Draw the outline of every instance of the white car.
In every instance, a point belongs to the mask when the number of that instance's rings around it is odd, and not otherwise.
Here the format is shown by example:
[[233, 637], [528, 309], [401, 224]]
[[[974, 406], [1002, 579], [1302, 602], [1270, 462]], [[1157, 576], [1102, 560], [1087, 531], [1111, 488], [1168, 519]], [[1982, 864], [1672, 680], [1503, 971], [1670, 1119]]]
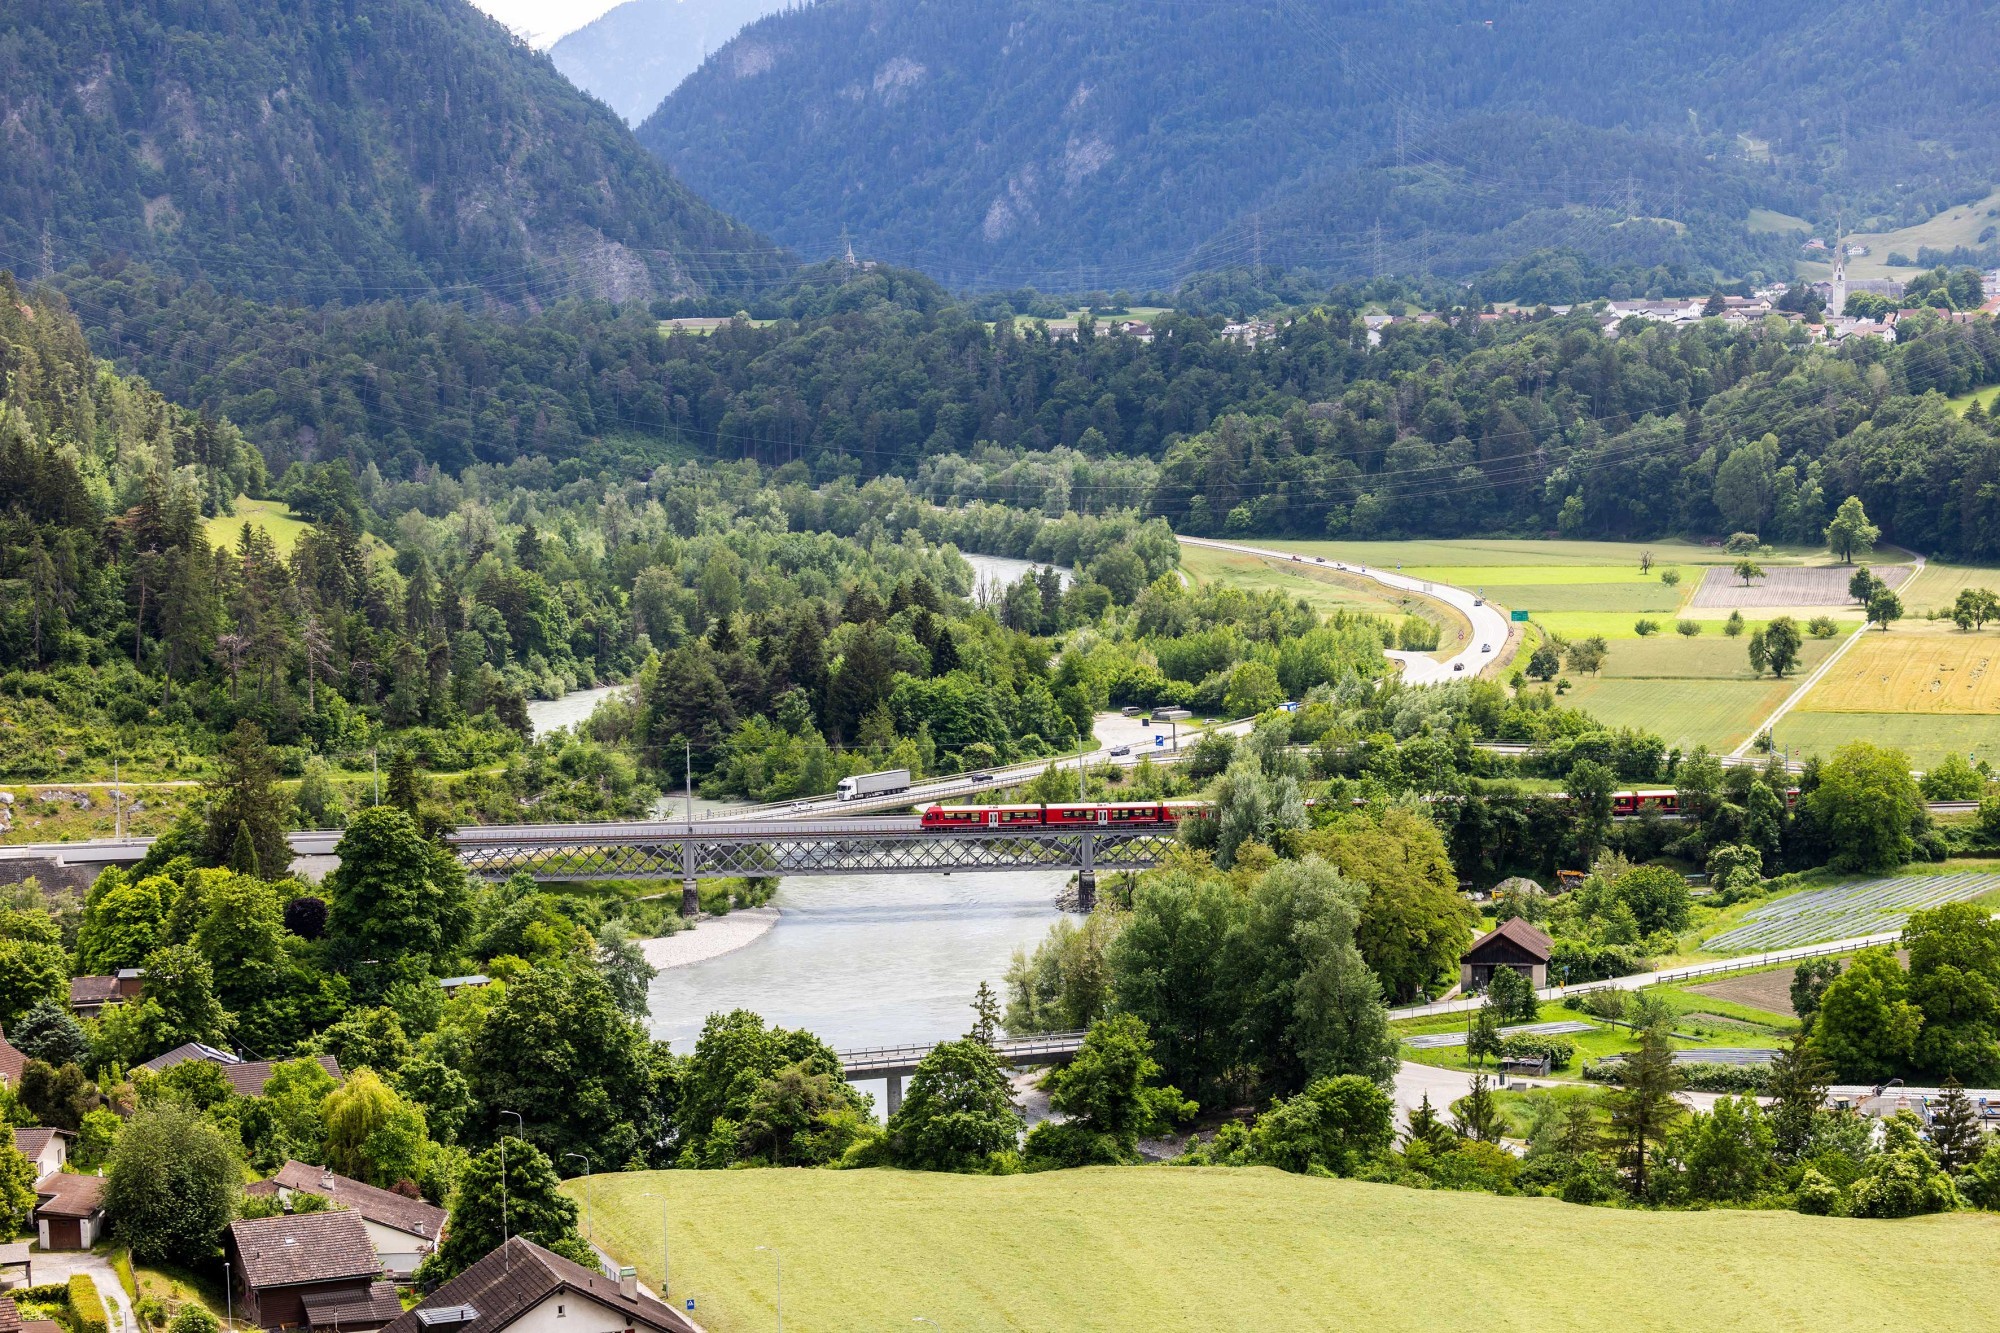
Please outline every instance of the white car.
[[1490, 643], [1483, 643], [1481, 646], [1482, 653], [1492, 653], [1492, 648]]
[[1456, 672], [1462, 672], [1466, 669], [1464, 663], [1462, 661], [1453, 663], [1453, 670]]
[[1121, 757], [1130, 755], [1131, 751], [1130, 745], [1117, 745], [1110, 748], [1108, 754], [1114, 757]]

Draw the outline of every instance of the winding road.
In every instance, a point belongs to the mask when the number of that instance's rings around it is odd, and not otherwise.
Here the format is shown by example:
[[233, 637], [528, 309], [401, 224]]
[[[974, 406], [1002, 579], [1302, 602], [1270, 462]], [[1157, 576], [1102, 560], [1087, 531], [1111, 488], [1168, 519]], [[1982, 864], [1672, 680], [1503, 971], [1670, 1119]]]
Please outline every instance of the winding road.
[[1421, 653], [1392, 650], [1385, 655], [1401, 664], [1406, 684], [1431, 685], [1472, 677], [1505, 650], [1509, 632], [1509, 617], [1470, 590], [1360, 564], [1263, 547], [1181, 536], [1177, 539], [1184, 545], [1239, 553], [1287, 563], [1326, 568], [1363, 577], [1394, 590], [1416, 594], [1444, 603], [1465, 616], [1473, 629], [1465, 650], [1443, 661]]

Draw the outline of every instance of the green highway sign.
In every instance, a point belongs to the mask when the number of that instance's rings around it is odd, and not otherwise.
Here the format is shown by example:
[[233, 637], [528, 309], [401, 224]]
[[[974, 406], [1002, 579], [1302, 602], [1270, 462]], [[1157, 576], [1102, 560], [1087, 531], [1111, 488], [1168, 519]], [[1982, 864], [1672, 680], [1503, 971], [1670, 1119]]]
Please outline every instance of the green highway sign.
[[1511, 611], [1511, 620], [1517, 622], [1526, 622], [1530, 620], [1530, 612], [1526, 610], [1516, 609]]

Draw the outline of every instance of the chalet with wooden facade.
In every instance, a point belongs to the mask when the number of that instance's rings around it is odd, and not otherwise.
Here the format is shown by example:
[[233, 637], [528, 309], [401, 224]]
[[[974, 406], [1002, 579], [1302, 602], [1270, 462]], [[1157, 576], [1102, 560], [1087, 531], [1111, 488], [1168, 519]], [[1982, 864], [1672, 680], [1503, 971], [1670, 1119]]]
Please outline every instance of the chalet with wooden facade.
[[1467, 993], [1485, 991], [1496, 968], [1509, 968], [1528, 978], [1537, 990], [1547, 985], [1547, 971], [1554, 944], [1549, 936], [1523, 919], [1515, 916], [1478, 939], [1461, 958], [1461, 989]]
[[360, 1214], [346, 1210], [236, 1221], [228, 1231], [227, 1248], [239, 1294], [239, 1317], [267, 1330], [304, 1329], [370, 1333], [397, 1318], [402, 1312], [393, 1283], [383, 1280], [383, 1269]]

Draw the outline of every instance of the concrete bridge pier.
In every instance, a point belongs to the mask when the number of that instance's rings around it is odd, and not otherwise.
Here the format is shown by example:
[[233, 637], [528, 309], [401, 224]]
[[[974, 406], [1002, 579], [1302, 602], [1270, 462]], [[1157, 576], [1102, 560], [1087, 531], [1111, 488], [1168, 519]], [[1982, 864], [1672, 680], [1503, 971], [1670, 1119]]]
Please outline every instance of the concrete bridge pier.
[[683, 918], [693, 918], [700, 913], [700, 905], [697, 880], [690, 877], [683, 880], [680, 913]]
[[886, 1076], [885, 1120], [898, 1112], [902, 1104], [904, 1075], [900, 1073], [891, 1073]]
[[1079, 911], [1087, 915], [1094, 910], [1096, 889], [1096, 876], [1093, 870], [1084, 870], [1079, 873], [1077, 902]]

